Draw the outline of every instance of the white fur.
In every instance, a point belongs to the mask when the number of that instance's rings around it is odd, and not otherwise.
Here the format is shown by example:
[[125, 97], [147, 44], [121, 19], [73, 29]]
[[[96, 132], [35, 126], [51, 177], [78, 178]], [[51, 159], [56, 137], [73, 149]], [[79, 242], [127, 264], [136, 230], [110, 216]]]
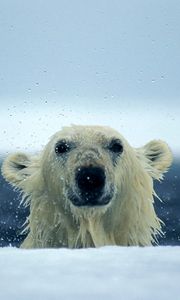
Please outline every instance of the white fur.
[[[13, 185], [22, 191], [23, 195], [23, 201], [30, 206], [30, 214], [28, 221], [27, 230], [30, 232], [21, 246], [25, 248], [60, 247], [68, 247], [72, 248], [87, 247], [97, 247], [107, 245], [139, 245], [144, 246], [156, 243], [156, 237], [161, 231], [161, 222], [155, 213], [153, 205], [155, 193], [153, 189], [153, 179], [162, 179], [162, 175], [168, 168], [172, 161], [172, 155], [166, 143], [162, 141], [153, 141], [141, 148], [136, 149], [132, 148], [124, 138], [116, 131], [108, 127], [92, 126], [74, 126], [64, 128], [52, 137], [42, 153], [38, 156], [30, 157], [24, 154], [18, 153], [10, 156], [5, 160], [2, 170], [4, 177]], [[74, 170], [79, 166], [90, 164], [104, 166], [106, 173], [108, 190], [108, 184], [113, 184], [115, 189], [115, 193], [109, 204], [104, 206], [88, 207], [77, 207], [72, 204], [67, 196], [67, 189], [69, 185], [74, 186]], [[68, 154], [68, 158], [64, 161], [58, 158], [54, 150], [56, 142], [61, 139], [73, 140], [76, 144], [76, 148]], [[113, 165], [111, 156], [105, 146], [112, 138], [117, 138], [121, 140], [123, 145], [124, 151], [117, 160], [116, 165]]]

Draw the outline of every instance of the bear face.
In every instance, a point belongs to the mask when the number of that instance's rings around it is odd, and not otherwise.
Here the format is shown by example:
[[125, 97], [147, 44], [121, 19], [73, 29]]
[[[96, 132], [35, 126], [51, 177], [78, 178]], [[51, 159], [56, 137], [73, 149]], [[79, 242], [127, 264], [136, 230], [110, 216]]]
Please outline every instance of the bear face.
[[12, 184], [23, 191], [26, 202], [30, 205], [29, 228], [29, 234], [23, 245], [25, 247], [81, 247], [111, 245], [149, 245], [154, 242], [157, 234], [161, 231], [160, 221], [156, 215], [153, 206], [153, 179], [162, 179], [163, 174], [171, 164], [172, 156], [167, 144], [162, 141], [152, 141], [141, 148], [135, 149], [116, 131], [108, 127], [94, 126], [74, 126], [66, 127], [52, 137], [42, 153], [38, 156], [30, 157], [20, 153], [10, 156], [5, 160], [2, 170], [5, 178]]

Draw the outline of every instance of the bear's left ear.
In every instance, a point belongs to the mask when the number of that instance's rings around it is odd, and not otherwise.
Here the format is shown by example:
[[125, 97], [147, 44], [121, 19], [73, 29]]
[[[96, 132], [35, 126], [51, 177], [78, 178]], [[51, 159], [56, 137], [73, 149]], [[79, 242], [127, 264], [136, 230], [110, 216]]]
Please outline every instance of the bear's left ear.
[[32, 160], [33, 159], [29, 156], [23, 153], [14, 153], [16, 154], [9, 155], [5, 160], [3, 163], [2, 168], [2, 174], [5, 179], [14, 186], [16, 187], [20, 187], [22, 182], [33, 173]]
[[144, 146], [140, 148], [136, 149], [138, 150], [138, 155], [145, 163], [145, 168], [151, 176], [155, 179], [162, 179], [163, 177], [163, 173], [165, 173], [168, 169], [172, 163], [173, 157], [172, 158], [172, 153], [168, 145], [164, 141], [158, 140], [153, 140], [148, 143]]

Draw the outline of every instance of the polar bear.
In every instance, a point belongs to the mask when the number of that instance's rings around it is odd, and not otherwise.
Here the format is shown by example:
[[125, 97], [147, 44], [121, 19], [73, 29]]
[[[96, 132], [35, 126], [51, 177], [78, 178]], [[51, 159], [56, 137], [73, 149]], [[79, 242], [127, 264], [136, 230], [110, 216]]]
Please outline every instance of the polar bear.
[[122, 245], [126, 246], [135, 245], [143, 246], [152, 245], [157, 242], [157, 237], [161, 232], [161, 222], [155, 212], [153, 205], [155, 193], [153, 187], [153, 179], [159, 180], [163, 178], [163, 173], [166, 172], [172, 161], [172, 154], [167, 144], [159, 139], [151, 141], [141, 148], [132, 148], [124, 137], [114, 129], [102, 126], [81, 126], [73, 125], [64, 128], [53, 136], [42, 152], [36, 156], [32, 156], [21, 153], [9, 155], [3, 163], [2, 172], [7, 181], [17, 188], [22, 191], [22, 200], [25, 204], [30, 206], [30, 214], [27, 221], [26, 229], [28, 233], [27, 237], [20, 247], [25, 248], [70, 247], [68, 248], [97, 247], [108, 245]]

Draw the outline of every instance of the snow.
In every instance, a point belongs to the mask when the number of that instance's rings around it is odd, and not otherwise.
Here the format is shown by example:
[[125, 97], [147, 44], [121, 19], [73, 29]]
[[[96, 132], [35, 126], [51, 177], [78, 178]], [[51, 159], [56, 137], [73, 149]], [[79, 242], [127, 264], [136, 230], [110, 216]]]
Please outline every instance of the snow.
[[75, 300], [86, 299], [98, 299], [141, 300], [149, 300], [156, 299], [160, 300], [179, 299], [180, 291], [180, 247], [148, 247], [144, 248], [136, 247], [109, 247], [111, 246], [97, 249], [79, 249], [75, 250], [65, 249], [56, 249], [24, 250], [10, 247], [0, 249], [0, 290], [1, 299], [5, 300], [9, 299], [20, 300], [42, 300], [71, 299]]

